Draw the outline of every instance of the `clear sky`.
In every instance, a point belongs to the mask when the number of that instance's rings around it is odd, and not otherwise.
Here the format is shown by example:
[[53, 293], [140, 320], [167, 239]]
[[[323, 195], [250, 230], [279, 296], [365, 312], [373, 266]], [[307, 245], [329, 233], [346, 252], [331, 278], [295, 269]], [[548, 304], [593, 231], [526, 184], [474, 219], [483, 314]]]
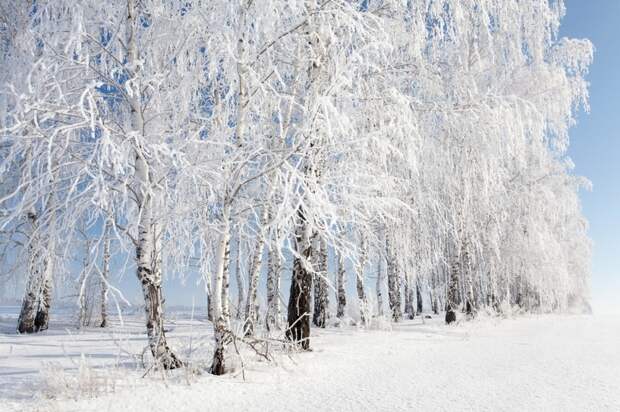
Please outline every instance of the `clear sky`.
[[571, 146], [568, 153], [576, 165], [576, 173], [590, 179], [593, 184], [593, 191], [581, 193], [583, 210], [590, 223], [590, 235], [594, 243], [592, 291], [595, 312], [620, 311], [620, 41], [620, 0], [566, 0], [567, 13], [561, 29], [561, 36], [590, 39], [595, 47], [594, 61], [589, 74], [591, 112], [579, 114], [578, 125], [571, 130]]

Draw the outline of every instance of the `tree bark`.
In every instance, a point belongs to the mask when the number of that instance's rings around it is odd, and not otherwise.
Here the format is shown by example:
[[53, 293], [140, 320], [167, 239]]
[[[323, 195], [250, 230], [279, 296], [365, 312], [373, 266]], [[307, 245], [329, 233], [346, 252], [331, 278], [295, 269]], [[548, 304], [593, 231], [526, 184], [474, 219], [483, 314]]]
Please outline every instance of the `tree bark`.
[[242, 309], [243, 307], [243, 303], [245, 299], [245, 288], [241, 271], [241, 245], [240, 234], [237, 232], [235, 241], [236, 248], [235, 271], [235, 276], [237, 288], [237, 302], [236, 319], [241, 320], [243, 313]]
[[56, 229], [56, 212], [54, 209], [54, 199], [55, 195], [52, 193], [49, 198], [47, 210], [52, 214], [49, 233], [46, 237], [47, 241], [46, 247], [47, 251], [43, 260], [43, 275], [42, 286], [38, 309], [35, 319], [35, 330], [40, 331], [47, 330], [49, 326], [49, 311], [51, 306], [53, 274], [55, 269]]
[[222, 228], [216, 256], [216, 268], [212, 285], [214, 327], [214, 354], [210, 372], [215, 375], [221, 375], [225, 373], [225, 349], [229, 336], [229, 326], [226, 321], [222, 310], [223, 286], [223, 281], [225, 265], [226, 249], [229, 239], [230, 234], [229, 229], [229, 221], [230, 207], [227, 200], [224, 203], [222, 214]]
[[211, 282], [209, 279], [208, 282], [206, 286], [207, 302], [207, 320], [213, 322], [214, 319], [213, 314], [213, 296], [212, 291]]
[[377, 316], [383, 316], [383, 307], [382, 284], [383, 275], [382, 260], [382, 256], [379, 254], [377, 261], [377, 279], [376, 283], [377, 305]]
[[398, 269], [395, 255], [394, 254], [392, 242], [389, 233], [386, 237], [387, 270], [388, 284], [388, 297], [393, 322], [398, 322], [402, 319], [401, 301], [400, 278], [398, 274]]
[[[310, 310], [313, 274], [316, 268], [311, 268], [312, 242], [315, 235], [308, 224], [304, 208], [300, 204], [296, 211], [297, 218], [295, 232], [295, 243], [296, 253], [293, 263], [293, 269], [288, 306], [288, 326], [286, 337], [306, 350], [310, 348]], [[319, 80], [322, 70], [322, 55], [325, 49], [321, 47], [320, 32], [315, 21], [316, 2], [312, 0], [305, 0], [304, 5], [307, 21], [304, 27], [304, 37], [306, 41], [306, 45], [303, 49], [299, 48], [299, 53], [304, 53], [304, 57], [297, 55], [300, 61], [308, 61], [305, 70], [307, 75], [305, 83], [306, 94], [303, 105], [306, 114], [312, 113], [319, 103], [321, 93]], [[306, 161], [303, 165], [303, 174], [305, 179], [318, 181], [322, 170], [314, 164]], [[305, 120], [306, 125], [312, 127], [316, 139], [320, 141], [321, 131], [317, 123], [309, 115]], [[309, 146], [308, 158], [315, 154], [315, 150], [320, 149], [313, 140]]]
[[49, 325], [49, 312], [51, 305], [52, 289], [52, 285], [51, 270], [47, 269], [45, 277], [43, 283], [39, 305], [35, 319], [35, 331], [40, 331], [47, 330]]
[[476, 304], [473, 287], [473, 281], [472, 264], [467, 241], [464, 241], [462, 246], [461, 251], [462, 268], [465, 281], [465, 304], [466, 314], [470, 317], [475, 316], [476, 310]]
[[314, 251], [317, 255], [316, 264], [317, 262], [317, 270], [314, 276], [314, 301], [313, 324], [318, 327], [325, 328], [328, 317], [327, 313], [329, 304], [329, 286], [327, 278], [327, 262], [328, 258], [327, 253], [327, 246], [324, 240], [320, 238], [316, 238], [317, 246]]
[[[254, 327], [257, 320], [257, 293], [259, 276], [262, 268], [263, 252], [265, 239], [260, 229], [257, 235], [257, 240], [256, 249], [253, 258], [250, 275], [248, 293], [246, 305], [245, 316], [244, 334], [251, 337], [254, 333]], [[266, 206], [259, 221], [259, 226], [263, 226], [267, 220], [269, 212]]]
[[154, 359], [165, 369], [175, 369], [183, 365], [167, 344], [164, 328], [163, 307], [163, 298], [161, 286], [162, 278], [160, 252], [157, 240], [160, 235], [157, 231], [155, 224], [145, 227], [141, 225], [139, 245], [136, 249], [136, 259], [138, 263], [137, 276], [141, 284], [145, 302], [146, 326], [149, 345]]
[[22, 334], [27, 333], [35, 333], [35, 319], [37, 311], [37, 297], [40, 284], [40, 275], [35, 271], [30, 271], [22, 304], [18, 321], [17, 331]]
[[417, 305], [416, 309], [418, 314], [422, 314], [423, 312], [423, 300], [422, 296], [420, 280], [419, 277], [416, 277], [416, 301]]
[[41, 268], [43, 259], [40, 249], [41, 246], [39, 242], [40, 236], [38, 232], [38, 224], [36, 212], [29, 212], [27, 216], [32, 229], [32, 233], [28, 250], [28, 278], [20, 312], [17, 329], [18, 333], [34, 333], [38, 331], [35, 325], [35, 321], [38, 310], [40, 295], [42, 289], [43, 275]]
[[222, 280], [222, 295], [221, 299], [222, 309], [222, 315], [227, 325], [230, 325], [230, 304], [229, 293], [230, 253], [230, 236], [229, 236], [225, 246], [224, 265], [223, 275]]
[[436, 268], [431, 275], [431, 284], [429, 289], [431, 309], [434, 315], [439, 315], [439, 309], [440, 305], [438, 300], [437, 281], [438, 274]]
[[405, 313], [408, 319], [414, 319], [415, 313], [413, 302], [414, 298], [414, 290], [411, 279], [411, 275], [404, 275], [405, 297]]
[[108, 326], [108, 315], [107, 306], [108, 292], [109, 288], [108, 286], [110, 267], [110, 228], [107, 223], [105, 231], [102, 268], [101, 279], [101, 322], [100, 327], [104, 328]]
[[356, 288], [360, 313], [360, 322], [365, 326], [368, 324], [369, 314], [368, 302], [365, 291], [364, 282], [364, 272], [367, 261], [367, 248], [365, 238], [362, 234], [360, 242], [360, 255], [358, 261], [358, 266], [356, 272]]
[[87, 318], [87, 296], [88, 270], [90, 255], [90, 239], [87, 239], [85, 248], [84, 253], [82, 265], [82, 270], [78, 282], [78, 299], [79, 307], [78, 316], [77, 327], [80, 328], [88, 325]]
[[280, 287], [280, 272], [281, 268], [279, 251], [274, 246], [269, 253], [269, 273], [267, 281], [267, 303], [266, 326], [267, 330], [269, 331], [281, 328], [280, 321], [281, 312], [279, 295]]
[[346, 287], [345, 282], [346, 278], [345, 263], [343, 257], [339, 252], [338, 257], [337, 284], [337, 318], [341, 319], [345, 316], [346, 302]]
[[459, 267], [459, 259], [455, 258], [452, 264], [448, 284], [448, 290], [446, 304], [446, 311], [445, 320], [447, 324], [452, 323], [456, 321], [456, 310], [458, 306], [459, 282], [458, 276], [460, 268]]
[[312, 283], [312, 271], [307, 267], [310, 263], [312, 251], [312, 235], [302, 207], [300, 206], [297, 213], [298, 219], [295, 235], [295, 241], [296, 255], [293, 262], [293, 269], [288, 306], [288, 328], [286, 332], [286, 336], [290, 341], [294, 342], [307, 351], [310, 347], [310, 307]]

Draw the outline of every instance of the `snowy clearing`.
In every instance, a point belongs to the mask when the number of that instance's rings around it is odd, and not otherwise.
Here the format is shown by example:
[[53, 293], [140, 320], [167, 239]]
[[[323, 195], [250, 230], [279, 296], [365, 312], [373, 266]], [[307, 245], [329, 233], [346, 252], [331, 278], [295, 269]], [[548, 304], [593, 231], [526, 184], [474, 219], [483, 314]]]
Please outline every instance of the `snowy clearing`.
[[[189, 374], [182, 369], [166, 375], [152, 373], [143, 379], [144, 370], [138, 359], [146, 342], [139, 317], [125, 319], [125, 327], [115, 326], [106, 332], [96, 329], [77, 331], [52, 324], [52, 329], [40, 335], [18, 336], [10, 333], [12, 316], [1, 317], [0, 355], [0, 409], [10, 411], [36, 410], [47, 411], [189, 411], [230, 410], [234, 411], [321, 410], [343, 411], [348, 410], [533, 410], [620, 411], [620, 316], [564, 316], [546, 315], [514, 319], [483, 319], [446, 327], [441, 319], [405, 321], [388, 330], [327, 329], [313, 332], [312, 352], [278, 356], [275, 364], [260, 363], [256, 357], [245, 356], [245, 382], [238, 366], [236, 371], [222, 377]], [[180, 312], [171, 327], [171, 343], [187, 359], [190, 342], [194, 359], [208, 356], [211, 330], [206, 322], [193, 321]]]

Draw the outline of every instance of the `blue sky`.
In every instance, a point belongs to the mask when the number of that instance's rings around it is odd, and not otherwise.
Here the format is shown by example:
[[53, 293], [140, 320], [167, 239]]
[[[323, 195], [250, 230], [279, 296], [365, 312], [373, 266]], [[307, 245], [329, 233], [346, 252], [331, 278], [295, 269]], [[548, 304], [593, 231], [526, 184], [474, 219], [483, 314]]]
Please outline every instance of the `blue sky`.
[[590, 39], [595, 47], [595, 55], [588, 79], [590, 83], [590, 114], [580, 113], [577, 125], [571, 131], [571, 143], [569, 154], [576, 165], [575, 173], [589, 178], [593, 184], [592, 192], [583, 191], [581, 195], [583, 210], [590, 223], [590, 235], [594, 243], [592, 288], [595, 311], [602, 312], [612, 311], [620, 313], [620, 139], [620, 25], [620, 0], [566, 0], [567, 13], [561, 29], [561, 36]]

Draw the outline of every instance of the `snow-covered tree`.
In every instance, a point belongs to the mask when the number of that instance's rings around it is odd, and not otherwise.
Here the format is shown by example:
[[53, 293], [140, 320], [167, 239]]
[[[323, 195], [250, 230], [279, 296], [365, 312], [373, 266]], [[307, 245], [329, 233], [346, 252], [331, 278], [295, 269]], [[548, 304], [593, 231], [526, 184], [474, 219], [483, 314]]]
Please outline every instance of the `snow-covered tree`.
[[[325, 328], [334, 306], [336, 318], [359, 317], [361, 325], [370, 325], [374, 315], [398, 322], [427, 309], [437, 314], [444, 309], [446, 322], [456, 321], [459, 309], [471, 318], [482, 310], [497, 313], [515, 306], [524, 311], [560, 310], [588, 303], [590, 245], [577, 191], [588, 182], [574, 175], [567, 149], [575, 112], [588, 104], [586, 74], [593, 55], [589, 41], [558, 38], [564, 7], [562, 0], [398, 1], [385, 0], [187, 1], [124, 0], [112, 3], [61, 0], [26, 2], [15, 8], [0, 0], [0, 65], [24, 68], [0, 73], [0, 263], [25, 289], [18, 331], [31, 332], [47, 328], [55, 281], [77, 279], [77, 302], [83, 320], [89, 300], [99, 299], [102, 327], [108, 323], [107, 297], [111, 290], [111, 262], [118, 256], [129, 262], [123, 269], [135, 271], [143, 292], [149, 349], [157, 363], [170, 370], [183, 364], [165, 340], [163, 278], [190, 270], [201, 272], [214, 329], [213, 374], [225, 374], [228, 343], [261, 338], [262, 328], [308, 350], [312, 325]], [[286, 328], [281, 319], [280, 299], [288, 299]], [[280, 291], [281, 280], [290, 276], [290, 291]], [[262, 285], [266, 285], [266, 304], [261, 305]], [[231, 301], [231, 278], [238, 291]], [[346, 310], [356, 300], [360, 311]], [[354, 288], [357, 300], [346, 296]]]

